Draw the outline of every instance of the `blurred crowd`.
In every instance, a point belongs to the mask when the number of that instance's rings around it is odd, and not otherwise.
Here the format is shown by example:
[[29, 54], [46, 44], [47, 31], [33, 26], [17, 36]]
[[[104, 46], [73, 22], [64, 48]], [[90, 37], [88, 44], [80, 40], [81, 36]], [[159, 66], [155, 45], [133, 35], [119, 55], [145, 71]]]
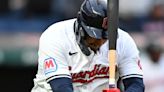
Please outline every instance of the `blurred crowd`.
[[145, 92], [163, 92], [164, 88], [164, 71], [163, 73], [164, 69], [164, 55], [163, 50], [159, 44], [155, 43], [151, 43], [149, 46], [148, 45], [144, 54], [143, 52], [141, 59], [143, 62], [142, 61], [144, 76], [144, 82], [146, 87]]
[[26, 32], [41, 32], [45, 30], [50, 24], [66, 19], [74, 17], [76, 17], [76, 14], [79, 9], [82, 0], [0, 0], [0, 32], [13, 32], [17, 31]]
[[[0, 63], [5, 60], [2, 58], [5, 57], [3, 53], [4, 49], [5, 48], [14, 50], [16, 53], [21, 48], [24, 50], [19, 54], [23, 55], [21, 58], [14, 53], [7, 50], [6, 58], [10, 58], [8, 62], [15, 59], [17, 63], [18, 59], [15, 57], [19, 57], [20, 62], [24, 60], [26, 63], [34, 64], [32, 62], [36, 61], [37, 57], [33, 49], [38, 50], [34, 49], [37, 48], [38, 37], [47, 27], [53, 23], [63, 20], [76, 17], [81, 4], [83, 0], [0, 0]], [[134, 39], [138, 46], [141, 53], [141, 59], [143, 63], [143, 68], [146, 88], [146, 92], [163, 92], [164, 88], [164, 55], [163, 51], [164, 47], [164, 0], [120, 0], [119, 11], [120, 15], [119, 16], [119, 27], [124, 30], [130, 33]], [[5, 43], [6, 39], [8, 39], [7, 41], [12, 43]], [[26, 42], [26, 45], [22, 45], [22, 44]], [[33, 48], [31, 50], [27, 47]], [[32, 57], [34, 59], [28, 59]], [[13, 48], [14, 46], [18, 49]], [[14, 54], [14, 56], [10, 54]], [[23, 52], [28, 51], [25, 53]]]
[[[2, 29], [6, 27], [4, 23], [1, 22], [5, 22], [7, 26], [7, 24], [13, 24], [9, 26], [8, 25], [5, 31], [10, 31], [12, 30], [8, 30], [10, 26], [18, 26], [19, 28], [17, 29], [18, 31], [21, 25], [15, 25], [17, 24], [21, 24], [22, 22], [22, 27], [26, 27], [26, 23], [33, 22], [33, 29], [37, 26], [41, 25], [45, 25], [66, 19], [76, 17], [78, 11], [81, 4], [83, 0], [0, 0], [0, 21], [1, 19], [0, 31], [4, 31]], [[159, 32], [163, 32], [164, 28], [163, 29], [164, 9], [164, 1], [162, 0], [136, 0], [130, 1], [132, 0], [120, 0], [120, 27], [125, 30], [128, 31], [135, 31], [139, 32], [140, 31], [145, 32], [150, 31], [148, 32], [152, 32], [155, 30]], [[38, 26], [38, 29], [32, 31], [40, 31], [43, 29], [38, 30], [39, 28]], [[31, 28], [32, 25], [31, 26], [27, 26]], [[30, 30], [26, 30], [24, 31], [28, 31]]]

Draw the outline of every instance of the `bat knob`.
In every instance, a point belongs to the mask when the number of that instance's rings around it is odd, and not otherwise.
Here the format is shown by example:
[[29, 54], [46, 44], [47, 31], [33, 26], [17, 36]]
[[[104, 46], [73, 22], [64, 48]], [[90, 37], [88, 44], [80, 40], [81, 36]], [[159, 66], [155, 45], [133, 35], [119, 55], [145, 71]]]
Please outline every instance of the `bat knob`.
[[112, 88], [108, 89], [105, 89], [101, 92], [119, 92], [121, 91], [117, 88]]

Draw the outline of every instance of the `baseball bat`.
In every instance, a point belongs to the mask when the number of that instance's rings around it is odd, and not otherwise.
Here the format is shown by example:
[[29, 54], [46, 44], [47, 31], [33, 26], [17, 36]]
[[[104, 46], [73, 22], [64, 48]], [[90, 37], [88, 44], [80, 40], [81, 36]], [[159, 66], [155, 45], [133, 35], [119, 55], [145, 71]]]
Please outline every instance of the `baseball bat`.
[[115, 72], [116, 68], [115, 64], [117, 56], [116, 58], [116, 51], [117, 35], [118, 24], [119, 4], [119, 0], [108, 0], [107, 3], [108, 4], [107, 7], [107, 15], [108, 23], [107, 21], [108, 28], [107, 30], [109, 34], [108, 36], [109, 44], [108, 59], [110, 68], [109, 69], [109, 88], [103, 90], [103, 92], [120, 92], [120, 90], [116, 87]]

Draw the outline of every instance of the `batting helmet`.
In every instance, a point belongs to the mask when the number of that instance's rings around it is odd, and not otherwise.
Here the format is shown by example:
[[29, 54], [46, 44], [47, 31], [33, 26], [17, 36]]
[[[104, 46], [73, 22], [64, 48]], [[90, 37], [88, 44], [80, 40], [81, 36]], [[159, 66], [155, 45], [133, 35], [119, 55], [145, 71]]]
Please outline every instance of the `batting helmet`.
[[108, 36], [108, 32], [106, 31], [107, 29], [107, 0], [85, 0], [82, 4], [79, 12], [78, 15], [77, 20], [78, 18], [78, 22], [83, 29], [84, 30], [85, 30], [87, 34], [91, 37], [98, 39], [107, 38]]

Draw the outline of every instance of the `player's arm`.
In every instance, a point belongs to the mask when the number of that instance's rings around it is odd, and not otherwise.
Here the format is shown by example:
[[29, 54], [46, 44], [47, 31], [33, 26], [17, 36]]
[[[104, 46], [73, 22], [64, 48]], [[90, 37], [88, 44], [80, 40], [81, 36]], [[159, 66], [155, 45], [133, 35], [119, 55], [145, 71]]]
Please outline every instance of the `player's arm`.
[[141, 78], [136, 77], [133, 77], [129, 78], [123, 79], [124, 89], [125, 87], [125, 92], [144, 92], [144, 88], [145, 88], [143, 83], [143, 79]]
[[[73, 92], [71, 77], [71, 75], [69, 69], [69, 62], [66, 57], [69, 51], [66, 48], [67, 44], [63, 41], [65, 39], [60, 39], [62, 38], [58, 37], [56, 33], [53, 33], [53, 35], [48, 31], [47, 31], [41, 36], [39, 46], [39, 67], [43, 70], [41, 70], [44, 75], [46, 79], [47, 83], [49, 83], [53, 92]], [[51, 30], [53, 29], [48, 29]]]
[[123, 34], [126, 35], [122, 41], [123, 42], [122, 46], [122, 50], [120, 55], [122, 58], [121, 57], [118, 64], [120, 75], [121, 79], [122, 78], [125, 89], [125, 92], [144, 92], [143, 74], [142, 68], [140, 63], [139, 52], [136, 45], [134, 41], [128, 34]]
[[73, 92], [72, 80], [69, 78], [64, 77], [60, 78], [57, 78], [50, 81], [49, 82], [51, 87], [53, 91], [54, 92]]

